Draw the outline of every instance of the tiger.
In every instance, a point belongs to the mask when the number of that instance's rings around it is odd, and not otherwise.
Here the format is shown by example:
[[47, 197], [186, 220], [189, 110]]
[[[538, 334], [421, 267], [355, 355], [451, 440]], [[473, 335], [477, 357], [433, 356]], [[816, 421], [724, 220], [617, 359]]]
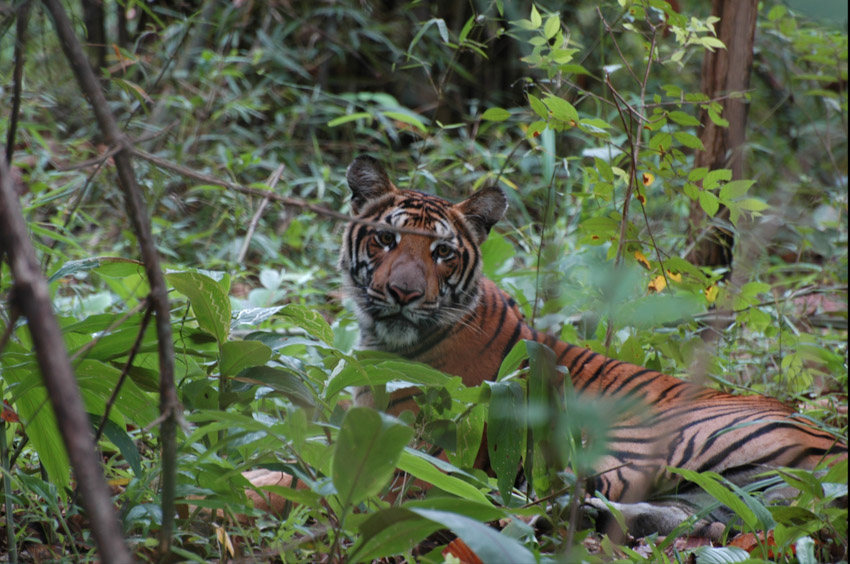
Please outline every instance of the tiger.
[[[690, 503], [651, 504], [652, 497], [674, 492], [683, 498], [688, 486], [669, 473], [668, 467], [715, 472], [737, 485], [750, 484], [765, 468], [786, 467], [813, 469], [828, 457], [847, 458], [847, 445], [829, 433], [801, 423], [794, 410], [775, 399], [762, 396], [736, 396], [612, 358], [536, 330], [526, 322], [517, 302], [483, 275], [481, 245], [507, 211], [507, 196], [496, 186], [483, 188], [456, 205], [436, 196], [395, 187], [384, 167], [370, 156], [359, 156], [349, 166], [346, 173], [354, 219], [345, 229], [338, 263], [346, 295], [353, 300], [363, 348], [390, 352], [461, 378], [467, 387], [495, 380], [505, 357], [522, 340], [538, 342], [553, 350], [557, 364], [565, 368], [575, 393], [591, 399], [630, 398], [641, 403], [643, 414], [612, 422], [605, 454], [596, 465], [592, 488], [622, 512], [634, 534], [667, 533], [695, 511]], [[415, 408], [416, 387], [393, 391], [387, 409], [392, 413]], [[369, 387], [356, 390], [355, 404], [374, 405]], [[475, 465], [488, 472], [487, 447], [482, 447]], [[724, 527], [710, 521], [704, 535], [716, 537]], [[598, 510], [608, 508], [595, 498]]]

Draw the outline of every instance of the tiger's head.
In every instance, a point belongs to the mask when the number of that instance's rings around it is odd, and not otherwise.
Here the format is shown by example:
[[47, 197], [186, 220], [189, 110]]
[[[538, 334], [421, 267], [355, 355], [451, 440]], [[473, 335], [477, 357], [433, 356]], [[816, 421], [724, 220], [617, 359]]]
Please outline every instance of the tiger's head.
[[427, 336], [454, 325], [476, 306], [479, 295], [478, 283], [481, 276], [480, 244], [485, 240], [491, 228], [503, 215], [507, 207], [506, 197], [498, 187], [483, 188], [463, 202], [453, 204], [441, 198], [415, 191], [398, 189], [378, 162], [370, 157], [360, 155], [347, 169], [347, 180], [352, 193], [352, 210], [357, 218], [368, 222], [351, 222], [346, 229], [339, 264], [348, 295], [354, 299], [361, 328], [362, 346], [399, 353], [409, 352]]

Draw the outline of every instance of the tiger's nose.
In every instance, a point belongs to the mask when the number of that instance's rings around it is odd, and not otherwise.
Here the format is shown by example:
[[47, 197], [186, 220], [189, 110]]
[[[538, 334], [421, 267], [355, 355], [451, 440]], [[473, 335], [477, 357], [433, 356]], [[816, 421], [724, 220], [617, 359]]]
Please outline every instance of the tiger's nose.
[[388, 287], [389, 292], [396, 302], [398, 304], [403, 306], [409, 304], [423, 295], [425, 293], [419, 288], [411, 288], [406, 284], [391, 283]]

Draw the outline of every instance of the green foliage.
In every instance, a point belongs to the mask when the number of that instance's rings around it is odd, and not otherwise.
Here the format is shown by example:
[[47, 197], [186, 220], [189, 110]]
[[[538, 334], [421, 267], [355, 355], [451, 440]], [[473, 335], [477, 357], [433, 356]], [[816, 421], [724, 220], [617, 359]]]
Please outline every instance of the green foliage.
[[[681, 13], [663, 1], [533, 3], [364, 3], [347, 0], [332, 3], [220, 4], [201, 14], [141, 2], [127, 18], [135, 41], [109, 49], [109, 68], [101, 70], [111, 108], [129, 136], [158, 157], [219, 178], [346, 211], [345, 167], [354, 155], [368, 152], [385, 160], [395, 183], [457, 199], [486, 184], [500, 184], [511, 202], [509, 216], [484, 245], [484, 272], [512, 294], [535, 327], [613, 357], [734, 390], [761, 392], [794, 403], [817, 425], [846, 437], [847, 329], [847, 33], [768, 2], [760, 13], [752, 88], [749, 103], [746, 180], [732, 180], [731, 170], [694, 168], [703, 112], [715, 125], [729, 126], [720, 103], [700, 93], [700, 63], [705, 52], [721, 48], [706, 6], [682, 3]], [[545, 560], [563, 549], [588, 561], [643, 556], [602, 536], [593, 555], [592, 535], [570, 520], [578, 484], [592, 472], [611, 419], [629, 405], [593, 405], [552, 384], [563, 377], [545, 346], [522, 343], [507, 357], [496, 383], [472, 388], [430, 367], [355, 348], [356, 324], [341, 302], [335, 268], [340, 226], [305, 209], [280, 207], [137, 158], [136, 167], [170, 283], [177, 383], [188, 426], [180, 431], [179, 487], [181, 515], [174, 552], [189, 561], [278, 554], [283, 561], [370, 560], [399, 554], [438, 561], [441, 547], [423, 557], [416, 547], [434, 532], [448, 528], [485, 560]], [[75, 88], [47, 18], [32, 18], [24, 96], [13, 164], [23, 190], [22, 203], [50, 282], [51, 297], [93, 423], [128, 539], [143, 560], [159, 528], [158, 360], [155, 332], [143, 314], [149, 289], [111, 165], [75, 167], [104, 153], [90, 110]], [[91, 560], [91, 539], [73, 529], [72, 476], [36, 362], [28, 327], [0, 308], [2, 395], [21, 423], [4, 423], [12, 460], [2, 475], [12, 486], [19, 543], [31, 524], [44, 531], [57, 554], [76, 561]], [[819, 473], [781, 470], [772, 478], [802, 491], [792, 505], [778, 506], [708, 475], [688, 474], [752, 531], [773, 528], [778, 560], [812, 561], [847, 550], [846, 511], [829, 504], [846, 491], [846, 462]], [[686, 261], [691, 203], [737, 237], [734, 279]], [[296, 476], [296, 484], [262, 488], [290, 501], [281, 516], [268, 516], [250, 506], [241, 472], [260, 467]], [[379, 408], [392, 391], [413, 385], [423, 390], [420, 412], [393, 419], [367, 407], [346, 409], [355, 386], [369, 386]], [[536, 538], [522, 520], [547, 513], [526, 495], [549, 496], [554, 533]], [[400, 479], [410, 491], [431, 484], [427, 499], [389, 504], [381, 495]], [[734, 561], [749, 556], [729, 547], [694, 550], [699, 561]], [[473, 468], [485, 427], [494, 478]], [[651, 543], [652, 558], [673, 560], [670, 541]], [[12, 61], [12, 32], [0, 36], [2, 60]], [[521, 461], [529, 486], [525, 492], [513, 488]], [[202, 522], [218, 533], [218, 546], [196, 528]], [[239, 514], [255, 519], [250, 527], [221, 519]], [[0, 293], [8, 295], [12, 281], [2, 266]], [[118, 2], [105, 2], [111, 21], [119, 21]], [[484, 524], [497, 520], [511, 523], [500, 533]], [[282, 164], [285, 168], [275, 187], [267, 179]], [[715, 217], [722, 204], [731, 212], [727, 223]], [[6, 132], [11, 118], [4, 104], [0, 122]], [[448, 460], [434, 456], [428, 445], [440, 445]], [[0, 75], [10, 86], [11, 64]], [[227, 549], [227, 535], [243, 543]]]

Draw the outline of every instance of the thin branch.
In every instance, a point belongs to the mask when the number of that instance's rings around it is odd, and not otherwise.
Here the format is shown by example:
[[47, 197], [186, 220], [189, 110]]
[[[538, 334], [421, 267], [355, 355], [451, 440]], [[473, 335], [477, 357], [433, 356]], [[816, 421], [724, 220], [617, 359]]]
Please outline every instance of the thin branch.
[[438, 236], [433, 232], [423, 230], [390, 226], [389, 224], [361, 219], [315, 204], [298, 199], [279, 195], [267, 190], [248, 187], [197, 171], [161, 158], [134, 147], [129, 147], [135, 156], [153, 163], [160, 167], [207, 184], [221, 186], [243, 194], [273, 200], [285, 206], [303, 209], [319, 215], [348, 223], [357, 223], [374, 227], [406, 234], [419, 235], [429, 237]]
[[[247, 253], [252, 237], [260, 218], [269, 202], [269, 197], [267, 194], [261, 202], [250, 223], [237, 259], [236, 263], [242, 263]], [[269, 186], [270, 190], [274, 190], [286, 165], [280, 165], [272, 174], [269, 178], [266, 183]]]
[[16, 39], [14, 51], [14, 57], [15, 63], [13, 75], [13, 93], [11, 115], [7, 134], [6, 161], [11, 167], [20, 108], [24, 61], [25, 57], [24, 46], [25, 48], [27, 24], [29, 20], [30, 2], [26, 1], [21, 4], [16, 15]]
[[96, 452], [90, 423], [70, 363], [61, 332], [52, 311], [50, 292], [40, 269], [12, 183], [10, 171], [4, 159], [0, 159], [0, 244], [6, 251], [14, 280], [10, 301], [28, 320], [37, 360], [77, 482], [101, 559], [105, 562], [123, 563], [133, 561], [123, 539], [122, 530]]
[[[132, 168], [132, 151], [110, 111], [107, 101], [60, 0], [42, 0], [52, 16], [56, 32], [79, 86], [89, 101], [107, 144], [123, 148], [113, 157], [129, 218], [137, 237], [150, 286], [150, 297], [156, 316], [160, 381], [160, 412], [165, 415], [161, 428], [162, 467], [161, 496], [162, 523], [159, 541], [159, 558], [165, 558], [170, 552], [175, 515], [176, 463], [176, 428], [181, 411], [174, 382], [174, 354], [167, 289], [143, 199]], [[108, 557], [102, 553], [104, 561], [111, 562], [120, 560]], [[79, 475], [81, 481], [87, 476]]]

